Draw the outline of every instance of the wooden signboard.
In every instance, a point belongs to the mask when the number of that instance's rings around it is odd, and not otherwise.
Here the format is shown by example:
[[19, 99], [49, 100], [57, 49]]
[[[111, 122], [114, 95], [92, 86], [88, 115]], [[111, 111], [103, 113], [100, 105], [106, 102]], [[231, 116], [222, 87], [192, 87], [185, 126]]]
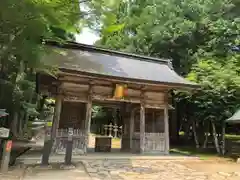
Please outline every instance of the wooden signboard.
[[0, 127], [0, 138], [8, 138], [9, 136], [9, 132], [10, 130], [6, 128], [2, 127]]

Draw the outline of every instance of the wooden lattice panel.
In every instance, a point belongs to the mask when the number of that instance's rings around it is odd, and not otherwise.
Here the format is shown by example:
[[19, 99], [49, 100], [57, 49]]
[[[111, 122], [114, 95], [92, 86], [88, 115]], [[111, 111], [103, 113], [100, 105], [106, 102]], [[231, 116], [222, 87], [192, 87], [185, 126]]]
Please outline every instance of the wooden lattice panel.
[[[73, 132], [73, 152], [71, 153], [78, 155], [84, 154], [86, 152], [86, 148], [87, 146], [85, 142], [87, 142], [86, 140], [87, 138], [85, 130], [78, 129], [74, 129]], [[53, 146], [52, 152], [58, 154], [65, 154], [66, 150], [68, 135], [68, 129], [58, 129], [56, 136], [56, 139]]]
[[63, 102], [61, 113], [60, 121], [59, 123], [59, 127], [60, 129], [67, 128], [83, 129], [84, 127], [85, 118], [86, 110], [85, 112], [86, 106], [84, 103], [76, 102]]
[[[166, 144], [164, 133], [145, 133], [145, 137], [144, 152], [149, 153], [165, 153], [165, 147], [166, 149], [165, 142]], [[138, 152], [140, 151], [140, 133], [134, 133], [132, 143], [133, 141], [132, 147], [132, 151], [137, 153]]]
[[154, 153], [152, 152], [160, 153], [164, 153], [165, 151], [165, 138], [164, 133], [145, 133], [145, 145], [144, 150], [145, 152], [149, 152]]

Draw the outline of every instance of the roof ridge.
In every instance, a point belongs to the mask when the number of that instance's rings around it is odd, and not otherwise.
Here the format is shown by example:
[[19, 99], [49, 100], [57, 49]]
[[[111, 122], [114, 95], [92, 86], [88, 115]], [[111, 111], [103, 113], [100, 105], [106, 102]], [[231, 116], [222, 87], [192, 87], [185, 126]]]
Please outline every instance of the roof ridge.
[[46, 43], [46, 44], [60, 47], [65, 48], [77, 49], [91, 51], [100, 52], [106, 54], [110, 54], [117, 55], [125, 57], [128, 57], [135, 58], [142, 61], [147, 61], [159, 63], [163, 63], [168, 65], [172, 62], [171, 61], [170, 59], [164, 59], [153, 57], [141, 55], [134, 54], [125, 52], [108, 49], [100, 47], [95, 46], [93, 45], [89, 45], [81, 43], [73, 42], [71, 41], [59, 42], [51, 40], [47, 40]]

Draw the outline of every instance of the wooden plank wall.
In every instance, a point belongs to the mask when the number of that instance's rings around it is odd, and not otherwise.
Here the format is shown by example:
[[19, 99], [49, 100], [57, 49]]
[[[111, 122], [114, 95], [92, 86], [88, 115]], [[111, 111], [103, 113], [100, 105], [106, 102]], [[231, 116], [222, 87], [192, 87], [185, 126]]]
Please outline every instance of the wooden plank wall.
[[84, 129], [84, 125], [86, 112], [86, 105], [85, 103], [77, 102], [63, 102], [63, 104], [60, 119], [59, 125], [59, 129], [62, 129], [71, 127], [77, 129]]
[[[145, 118], [145, 132], [150, 133], [156, 132], [157, 133], [164, 133], [164, 114], [163, 110], [159, 109], [149, 109], [146, 111]], [[140, 132], [140, 116], [139, 111], [137, 111], [135, 112], [134, 125], [134, 132]]]
[[[164, 126], [165, 128], [164, 119], [164, 111], [161, 109], [147, 109], [146, 111], [145, 118], [146, 116], [145, 123], [145, 135], [144, 148], [144, 152], [155, 153], [164, 153], [165, 151], [165, 145]], [[138, 153], [140, 150], [140, 113], [141, 112], [137, 111], [135, 112], [134, 125], [133, 144], [132, 148], [132, 152]]]
[[[159, 89], [158, 91], [151, 91], [150, 88], [145, 88], [144, 92], [144, 94], [142, 89], [136, 89], [140, 87], [134, 87], [130, 85], [128, 87], [127, 92], [127, 96], [122, 99], [114, 99], [113, 97], [113, 93], [115, 88], [115, 84], [102, 85], [103, 82], [97, 82], [99, 81], [93, 83], [92, 86], [92, 99], [93, 101], [110, 102], [124, 102], [135, 103], [140, 104], [140, 102], [143, 97], [142, 95], [144, 95], [144, 103], [146, 106], [146, 108], [152, 108], [157, 107], [160, 109], [164, 104], [165, 99], [164, 97], [166, 93], [166, 89], [164, 90], [160, 88]], [[82, 84], [70, 82], [62, 82], [61, 88], [63, 89], [64, 95], [64, 99], [67, 101], [73, 101], [86, 102], [89, 88], [90, 84]]]

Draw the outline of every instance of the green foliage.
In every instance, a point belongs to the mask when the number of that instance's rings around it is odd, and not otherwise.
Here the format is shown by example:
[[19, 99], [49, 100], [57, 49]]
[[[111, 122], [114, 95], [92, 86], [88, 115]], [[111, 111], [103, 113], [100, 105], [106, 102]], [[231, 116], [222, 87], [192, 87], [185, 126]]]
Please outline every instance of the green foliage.
[[196, 63], [198, 58], [204, 56], [211, 54], [220, 55], [226, 55], [229, 51], [229, 46], [236, 43], [239, 43], [239, 16], [236, 15], [233, 10], [236, 9], [238, 4], [231, 0], [207, 0], [201, 1], [183, 0], [179, 1], [175, 0], [153, 0], [148, 1], [138, 0], [140, 1], [123, 2], [119, 8], [115, 10], [115, 17], [117, 17], [117, 21], [125, 25], [123, 30], [113, 33], [101, 33], [101, 40], [97, 44], [107, 47], [119, 50], [119, 49], [135, 53], [173, 59], [173, 66], [178, 73], [185, 75], [190, 71], [192, 64]]
[[[9, 0], [5, 1], [0, 1], [0, 85], [0, 108], [6, 108], [10, 115], [8, 119], [8, 125], [11, 124], [12, 131], [21, 131], [23, 124], [28, 124], [27, 121], [35, 116], [39, 116], [37, 104], [38, 104], [39, 96], [35, 91], [36, 72], [43, 72], [55, 77], [58, 72], [57, 67], [53, 67], [43, 63], [42, 58], [44, 54], [49, 53], [45, 45], [45, 40], [53, 40], [62, 42], [67, 40], [74, 41], [74, 33], [79, 33], [82, 27], [86, 25], [91, 26], [100, 24], [96, 21], [103, 20], [108, 23], [107, 27], [102, 31], [111, 32], [115, 32], [124, 26], [118, 23], [112, 18], [112, 9], [117, 8], [119, 3], [118, 1], [106, 0], [91, 0], [87, 1], [71, 0], [26, 0], [22, 1], [14, 0]], [[15, 136], [18, 133], [14, 132]], [[21, 127], [16, 127], [18, 125]]]
[[[193, 93], [176, 92], [175, 97], [177, 104], [178, 118], [182, 121], [179, 123], [196, 121], [199, 128], [204, 133], [205, 122], [212, 120], [218, 125], [224, 120], [230, 117], [240, 105], [240, 84], [239, 80], [240, 74], [240, 60], [239, 55], [231, 51], [231, 46], [239, 45], [240, 41], [240, 23], [239, 12], [240, 6], [239, 1], [235, 0], [156, 0], [139, 0], [135, 1], [125, 1], [120, 4], [118, 8], [113, 10], [118, 22], [125, 25], [120, 31], [111, 33], [101, 33], [101, 39], [95, 44], [117, 50], [127, 51], [133, 53], [171, 59], [175, 70], [180, 74], [187, 77], [190, 80], [197, 82], [202, 87]], [[187, 124], [192, 127], [192, 122]]]
[[44, 53], [46, 53], [46, 49], [42, 42], [45, 38], [57, 40], [72, 40], [73, 38], [72, 33], [78, 32], [79, 28], [78, 20], [81, 13], [79, 8], [79, 4], [69, 0], [40, 0], [26, 0], [22, 1], [14, 0], [0, 1], [0, 83], [0, 107], [6, 108], [10, 115], [8, 118], [9, 120], [7, 124], [12, 124], [12, 130], [14, 131], [21, 130], [22, 127], [15, 127], [21, 122], [22, 126], [25, 118], [26, 122], [30, 116], [38, 116], [37, 106], [38, 96], [35, 92], [35, 73], [41, 71], [54, 75], [56, 71], [54, 68], [42, 64], [41, 58]]
[[[210, 119], [219, 122], [223, 121], [230, 117], [236, 110], [240, 105], [240, 78], [239, 74], [240, 68], [239, 64], [240, 60], [240, 55], [234, 55], [221, 59], [203, 59], [198, 62], [193, 68], [193, 69], [189, 74], [187, 78], [200, 84], [201, 88], [192, 94], [187, 97], [189, 102], [193, 106], [189, 106], [194, 108], [191, 114], [197, 120], [208, 120]], [[228, 62], [225, 64], [219, 63], [219, 61]]]
[[106, 113], [102, 107], [98, 106], [94, 106], [92, 109], [92, 118], [101, 119], [99, 118], [104, 118], [106, 115]]

